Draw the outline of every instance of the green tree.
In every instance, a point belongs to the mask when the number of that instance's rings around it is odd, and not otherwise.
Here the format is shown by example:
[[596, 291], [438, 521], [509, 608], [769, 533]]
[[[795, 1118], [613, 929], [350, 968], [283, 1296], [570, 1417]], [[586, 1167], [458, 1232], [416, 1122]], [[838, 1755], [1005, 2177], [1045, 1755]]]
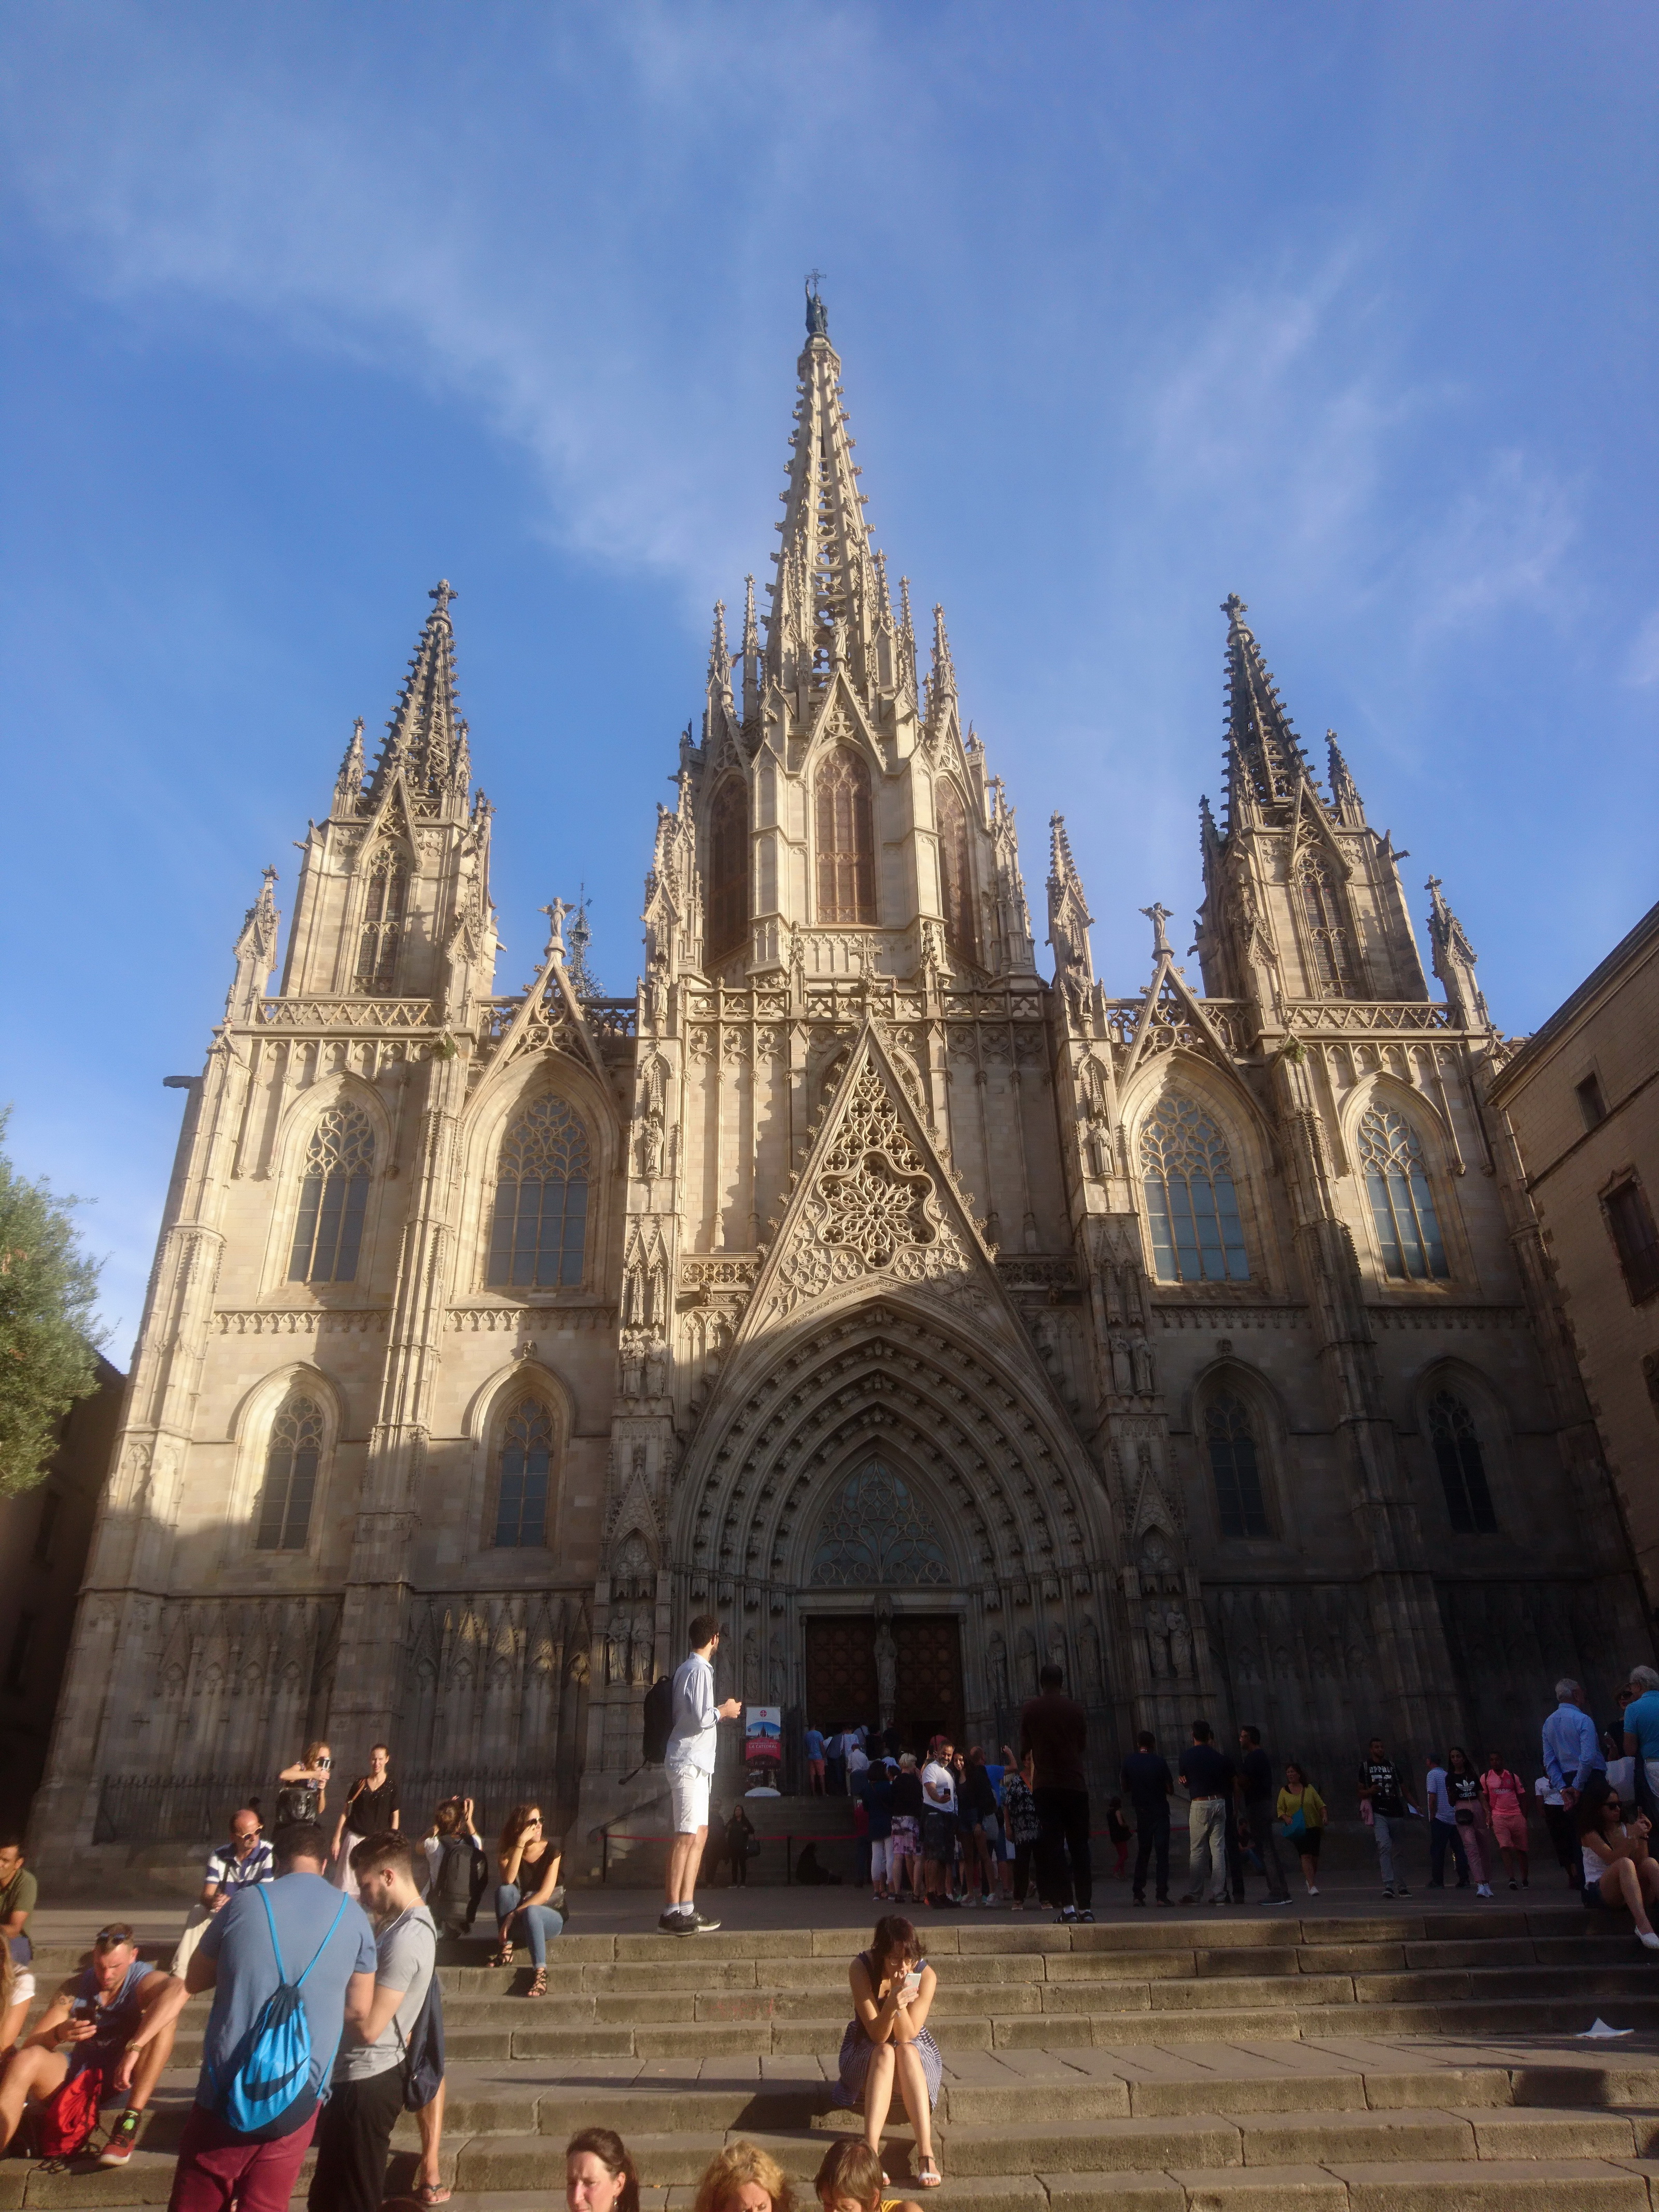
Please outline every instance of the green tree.
[[[100, 1264], [84, 1254], [70, 1214], [76, 1200], [54, 1197], [45, 1181], [29, 1182], [18, 1176], [4, 1150], [0, 1148], [0, 1495], [27, 1490], [40, 1481], [56, 1446], [58, 1426], [75, 1401], [89, 1395], [96, 1384], [95, 1348], [105, 1338], [93, 1320]], [[10, 1115], [0, 1110], [0, 1140]]]

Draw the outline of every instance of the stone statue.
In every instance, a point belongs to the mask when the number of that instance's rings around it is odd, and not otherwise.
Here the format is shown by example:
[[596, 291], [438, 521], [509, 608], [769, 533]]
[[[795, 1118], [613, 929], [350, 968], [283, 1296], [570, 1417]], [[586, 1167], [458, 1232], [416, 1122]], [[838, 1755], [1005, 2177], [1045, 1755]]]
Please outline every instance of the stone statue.
[[1188, 1679], [1192, 1672], [1193, 1650], [1192, 1638], [1184, 1613], [1180, 1607], [1171, 1607], [1166, 1616], [1170, 1666], [1174, 1675], [1180, 1680]]
[[988, 1661], [994, 1705], [1000, 1710], [1006, 1709], [1010, 1704], [1007, 1656], [1006, 1645], [1000, 1635], [993, 1635], [988, 1648]]
[[893, 1724], [896, 1711], [897, 1649], [890, 1622], [884, 1618], [878, 1624], [874, 1647], [874, 1656], [877, 1675], [878, 1711], [881, 1726], [884, 1729]]
[[640, 1139], [641, 1178], [647, 1182], [655, 1180], [662, 1175], [665, 1137], [663, 1115], [654, 1098], [647, 1110]]
[[1120, 1332], [1113, 1336], [1111, 1343], [1112, 1371], [1114, 1389], [1121, 1395], [1131, 1395], [1134, 1388], [1131, 1346], [1127, 1335]]
[[1140, 1395], [1152, 1395], [1156, 1389], [1153, 1358], [1149, 1341], [1144, 1334], [1137, 1333], [1131, 1341], [1130, 1350], [1133, 1372], [1135, 1391]]

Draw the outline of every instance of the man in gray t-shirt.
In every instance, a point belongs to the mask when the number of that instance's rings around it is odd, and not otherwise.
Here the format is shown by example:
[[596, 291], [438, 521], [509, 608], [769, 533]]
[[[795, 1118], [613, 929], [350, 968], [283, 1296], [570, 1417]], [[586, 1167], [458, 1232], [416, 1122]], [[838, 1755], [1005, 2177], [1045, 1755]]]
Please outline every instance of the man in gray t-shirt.
[[363, 1840], [349, 1856], [361, 1900], [377, 1924], [377, 1958], [373, 2003], [366, 2019], [346, 2030], [334, 2066], [331, 2089], [316, 2133], [318, 2160], [308, 2194], [309, 2212], [377, 2212], [383, 2198], [391, 2134], [404, 2104], [404, 2057], [435, 1972], [436, 1929], [414, 1882], [413, 1847], [406, 1837], [392, 1831]]

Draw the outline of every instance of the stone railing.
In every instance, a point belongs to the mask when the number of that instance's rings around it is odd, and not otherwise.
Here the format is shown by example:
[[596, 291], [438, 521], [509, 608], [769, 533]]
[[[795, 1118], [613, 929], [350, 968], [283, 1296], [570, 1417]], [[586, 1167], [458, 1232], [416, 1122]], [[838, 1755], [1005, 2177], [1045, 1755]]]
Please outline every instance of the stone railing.
[[439, 1011], [430, 1000], [355, 997], [264, 998], [258, 1005], [255, 1021], [260, 1028], [289, 1031], [328, 1031], [343, 1030], [379, 1033], [407, 1033], [439, 1028]]
[[1425, 1032], [1455, 1029], [1450, 1010], [1444, 1003], [1420, 1001], [1373, 1001], [1346, 1000], [1288, 1000], [1285, 1007], [1285, 1024], [1293, 1034], [1315, 1032], [1357, 1033]]

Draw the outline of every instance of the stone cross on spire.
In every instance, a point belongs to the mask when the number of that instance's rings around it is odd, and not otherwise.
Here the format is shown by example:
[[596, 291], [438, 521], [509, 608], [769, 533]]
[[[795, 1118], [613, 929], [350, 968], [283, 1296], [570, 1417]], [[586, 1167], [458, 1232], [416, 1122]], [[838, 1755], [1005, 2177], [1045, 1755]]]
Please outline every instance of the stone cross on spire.
[[459, 594], [447, 579], [441, 579], [439, 584], [427, 594], [434, 601], [437, 614], [441, 617], [447, 615], [449, 604]]

